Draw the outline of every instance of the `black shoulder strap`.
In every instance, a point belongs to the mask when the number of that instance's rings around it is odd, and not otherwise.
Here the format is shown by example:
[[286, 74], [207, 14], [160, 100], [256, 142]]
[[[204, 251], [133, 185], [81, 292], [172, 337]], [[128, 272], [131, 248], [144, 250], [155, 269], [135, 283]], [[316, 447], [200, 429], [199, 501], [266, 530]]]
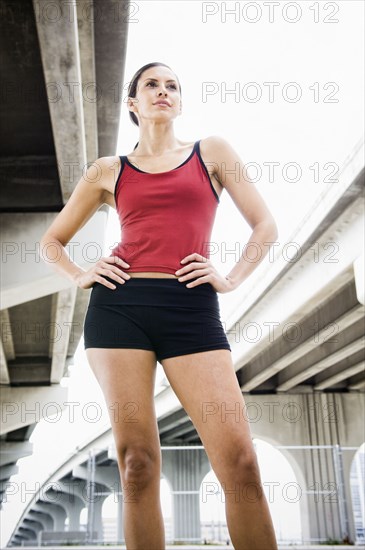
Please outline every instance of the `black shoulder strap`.
[[198, 158], [203, 169], [207, 176], [212, 191], [218, 203], [220, 202], [220, 199], [213, 185], [206, 165], [201, 156], [200, 149], [200, 139], [196, 142], [197, 148], [196, 150]]
[[119, 156], [120, 160], [121, 160], [121, 164], [120, 169], [118, 175], [116, 179], [114, 191], [114, 197], [116, 196], [116, 192], [120, 178], [124, 168], [125, 162], [125, 157], [123, 156]]

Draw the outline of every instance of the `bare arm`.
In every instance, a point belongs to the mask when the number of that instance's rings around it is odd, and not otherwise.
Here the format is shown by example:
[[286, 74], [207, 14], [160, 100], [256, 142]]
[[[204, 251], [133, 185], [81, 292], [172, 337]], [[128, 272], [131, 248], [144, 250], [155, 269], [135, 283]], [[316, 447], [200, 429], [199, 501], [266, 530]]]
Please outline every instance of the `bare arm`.
[[[97, 268], [86, 271], [71, 260], [65, 247], [72, 238], [88, 221], [105, 201], [107, 189], [105, 180], [109, 178], [111, 183], [115, 178], [115, 164], [113, 171], [112, 157], [101, 157], [94, 162], [80, 179], [66, 204], [42, 237], [40, 242], [42, 259], [51, 266], [54, 270], [67, 277], [83, 288], [90, 288], [95, 281], [101, 282], [110, 288], [114, 288], [107, 280], [102, 278], [98, 273], [103, 273], [119, 281], [120, 270], [112, 265], [105, 266], [106, 261], [114, 262], [116, 257], [102, 258], [102, 264], [97, 263]], [[116, 274], [114, 278], [111, 274], [112, 270]]]
[[226, 140], [218, 136], [211, 136], [205, 140], [207, 152], [207, 159], [212, 159], [212, 163], [215, 168], [214, 173], [231, 197], [234, 203], [244, 218], [253, 230], [239, 261], [225, 278], [231, 281], [234, 288], [238, 287], [254, 270], [267, 254], [271, 246], [269, 243], [277, 240], [278, 232], [276, 223], [264, 200], [252, 182], [248, 178], [242, 159]]

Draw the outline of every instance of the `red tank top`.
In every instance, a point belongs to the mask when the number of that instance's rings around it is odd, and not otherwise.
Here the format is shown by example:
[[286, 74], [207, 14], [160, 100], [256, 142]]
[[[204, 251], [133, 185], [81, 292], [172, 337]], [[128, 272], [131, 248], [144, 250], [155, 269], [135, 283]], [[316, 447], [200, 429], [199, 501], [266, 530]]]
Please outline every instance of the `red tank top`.
[[144, 172], [131, 164], [126, 156], [120, 156], [121, 166], [115, 186], [114, 193], [115, 203], [121, 226], [121, 240], [112, 250], [110, 256], [115, 255], [126, 261], [131, 266], [126, 270], [131, 272], [156, 271], [174, 274], [176, 270], [186, 265], [179, 262], [186, 256], [195, 252], [210, 258], [210, 239], [217, 208], [220, 200], [211, 182], [208, 171], [201, 157], [198, 139], [188, 158], [176, 168], [167, 172], [155, 173]]

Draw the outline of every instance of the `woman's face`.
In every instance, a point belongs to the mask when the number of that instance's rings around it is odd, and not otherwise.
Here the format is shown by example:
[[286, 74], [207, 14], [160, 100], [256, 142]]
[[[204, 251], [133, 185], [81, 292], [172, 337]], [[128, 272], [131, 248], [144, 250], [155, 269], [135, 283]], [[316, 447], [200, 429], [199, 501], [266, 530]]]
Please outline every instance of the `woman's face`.
[[[172, 120], [181, 114], [181, 108], [182, 106], [179, 85], [173, 72], [165, 66], [157, 66], [145, 70], [141, 75], [138, 82], [136, 94], [136, 98], [128, 98], [128, 104], [131, 109], [137, 116], [140, 127], [143, 123], [143, 119], [152, 120], [156, 122], [167, 122]], [[166, 101], [168, 105], [159, 105], [157, 102], [162, 100]]]

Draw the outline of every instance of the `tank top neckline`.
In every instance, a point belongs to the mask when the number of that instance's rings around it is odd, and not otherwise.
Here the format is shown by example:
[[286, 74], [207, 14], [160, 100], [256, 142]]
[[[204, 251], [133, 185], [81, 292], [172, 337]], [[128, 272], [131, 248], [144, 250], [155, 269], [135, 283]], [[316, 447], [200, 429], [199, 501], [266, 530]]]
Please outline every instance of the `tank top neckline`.
[[128, 156], [121, 156], [121, 159], [125, 159], [124, 160], [128, 166], [129, 166], [134, 170], [144, 174], [153, 175], [159, 175], [168, 174], [180, 168], [186, 164], [188, 162], [189, 162], [194, 155], [197, 149], [198, 143], [201, 140], [197, 140], [194, 144], [193, 148], [188, 157], [179, 165], [177, 167], [167, 171], [163, 172], [147, 172], [140, 169], [135, 166], [129, 161]]

